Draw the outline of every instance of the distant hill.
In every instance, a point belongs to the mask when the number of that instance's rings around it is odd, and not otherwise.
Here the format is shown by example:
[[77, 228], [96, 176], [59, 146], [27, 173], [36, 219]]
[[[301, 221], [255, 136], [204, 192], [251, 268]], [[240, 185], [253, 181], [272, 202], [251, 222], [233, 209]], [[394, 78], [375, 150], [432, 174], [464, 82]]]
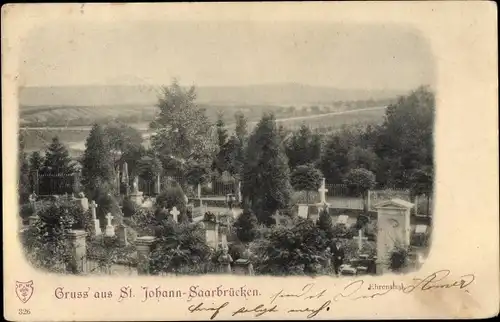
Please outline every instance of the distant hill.
[[[407, 90], [383, 90], [343, 89], [328, 87], [322, 87], [291, 83], [286, 84], [235, 86], [197, 87], [198, 103], [224, 105], [250, 105], [261, 104], [287, 106], [292, 105], [296, 106], [318, 104], [330, 104], [335, 101], [374, 100], [393, 98], [400, 95], [406, 94]], [[65, 86], [43, 87], [25, 87], [20, 89], [20, 105], [24, 107], [31, 106], [88, 106], [133, 105], [147, 106], [156, 104], [159, 87], [135, 85], [112, 85], [108, 86]]]

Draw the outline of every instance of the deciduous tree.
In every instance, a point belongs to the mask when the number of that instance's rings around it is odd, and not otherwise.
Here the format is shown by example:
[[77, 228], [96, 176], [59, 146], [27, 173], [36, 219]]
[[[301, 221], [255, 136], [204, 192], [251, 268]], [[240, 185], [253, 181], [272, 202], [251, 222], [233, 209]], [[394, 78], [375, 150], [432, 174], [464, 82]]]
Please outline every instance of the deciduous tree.
[[191, 167], [199, 167], [210, 169], [213, 159], [217, 152], [217, 146], [216, 133], [205, 114], [205, 111], [197, 106], [195, 102], [196, 96], [196, 91], [194, 86], [187, 90], [181, 87], [176, 80], [168, 87], [164, 87], [157, 104], [159, 111], [155, 119], [151, 122], [150, 127], [155, 132], [152, 136], [151, 143], [161, 162], [165, 171], [169, 174], [186, 178], [186, 174]]

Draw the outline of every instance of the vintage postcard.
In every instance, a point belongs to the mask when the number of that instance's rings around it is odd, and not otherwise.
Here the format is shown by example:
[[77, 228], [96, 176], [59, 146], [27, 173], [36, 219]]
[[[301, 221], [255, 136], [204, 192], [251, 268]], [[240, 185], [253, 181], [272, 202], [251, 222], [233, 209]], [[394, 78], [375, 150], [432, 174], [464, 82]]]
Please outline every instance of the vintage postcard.
[[4, 318], [15, 321], [270, 320], [318, 319], [481, 318], [499, 314], [498, 104], [496, 8], [494, 2], [416, 2], [218, 3], [142, 4], [10, 4], [2, 7], [2, 75], [4, 290]]

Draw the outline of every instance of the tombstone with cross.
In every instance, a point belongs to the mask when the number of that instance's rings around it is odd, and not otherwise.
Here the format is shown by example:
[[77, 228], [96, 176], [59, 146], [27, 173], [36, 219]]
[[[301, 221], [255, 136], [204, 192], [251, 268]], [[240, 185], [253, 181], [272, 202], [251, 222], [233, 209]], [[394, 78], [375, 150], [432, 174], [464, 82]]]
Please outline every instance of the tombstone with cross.
[[326, 192], [328, 192], [328, 189], [326, 189], [326, 181], [324, 177], [322, 180], [322, 182], [320, 188], [319, 187], [318, 191], [320, 194], [320, 199], [321, 197], [320, 204], [325, 205], [327, 204], [326, 199]]
[[354, 237], [355, 240], [357, 240], [358, 246], [358, 251], [362, 251], [363, 241], [365, 241], [369, 238], [363, 236], [363, 232], [361, 228], [358, 232], [358, 236]]
[[93, 222], [94, 222], [94, 225], [95, 235], [98, 236], [102, 234], [100, 226], [100, 222], [96, 215], [96, 208], [99, 206], [94, 202], [96, 201], [92, 201], [90, 204], [90, 208]]
[[105, 228], [105, 233], [106, 237], [114, 237], [115, 235], [115, 229], [113, 225], [112, 224], [112, 219], [115, 217], [110, 214], [112, 213], [108, 213], [106, 216], [107, 221], [106, 230]]
[[180, 211], [174, 206], [170, 212], [170, 213], [173, 217], [173, 219], [177, 224], [178, 222], [178, 216], [180, 213]]

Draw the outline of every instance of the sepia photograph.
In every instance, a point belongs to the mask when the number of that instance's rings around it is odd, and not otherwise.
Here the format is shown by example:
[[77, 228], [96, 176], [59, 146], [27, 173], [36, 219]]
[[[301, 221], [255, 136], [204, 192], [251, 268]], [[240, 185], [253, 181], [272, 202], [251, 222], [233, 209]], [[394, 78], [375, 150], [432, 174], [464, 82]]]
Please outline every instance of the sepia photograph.
[[20, 235], [29, 263], [40, 269], [68, 274], [150, 274], [345, 275], [379, 274], [417, 270], [427, 256], [432, 237], [434, 152], [433, 135], [435, 105], [434, 58], [424, 35], [405, 26], [299, 23], [198, 22], [192, 23], [142, 21], [118, 28], [114, 25], [49, 24], [28, 34], [22, 50], [19, 96], [19, 218], [22, 223]]
[[5, 317], [11, 320], [191, 320], [368, 318], [372, 319], [476, 317], [498, 313], [499, 250], [498, 173], [498, 103], [497, 56], [493, 23], [496, 9], [484, 2], [430, 2], [239, 3], [10, 5], [2, 7], [2, 74], [4, 270]]

